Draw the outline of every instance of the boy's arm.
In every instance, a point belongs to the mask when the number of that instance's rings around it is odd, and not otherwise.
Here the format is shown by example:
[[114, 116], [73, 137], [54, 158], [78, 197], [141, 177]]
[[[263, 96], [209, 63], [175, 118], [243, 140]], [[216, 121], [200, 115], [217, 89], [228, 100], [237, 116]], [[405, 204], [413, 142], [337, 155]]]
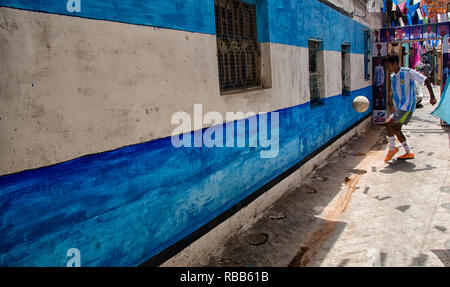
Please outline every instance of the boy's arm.
[[420, 83], [425, 83], [430, 94], [430, 104], [434, 106], [435, 105], [437, 101], [435, 97], [434, 93], [432, 89], [431, 83], [427, 76], [424, 75], [414, 70], [410, 70], [410, 76], [412, 76], [413, 80], [418, 81], [422, 82]]
[[[388, 95], [387, 97], [387, 111], [388, 109], [391, 114], [392, 114], [396, 111], [395, 107], [393, 103], [393, 96], [389, 97]], [[391, 87], [389, 87], [391, 94], [392, 92], [392, 77], [391, 79]]]
[[430, 80], [428, 78], [425, 80], [425, 84], [430, 94], [431, 99], [430, 100], [430, 104], [434, 106], [437, 102], [437, 101], [434, 94], [431, 84]]

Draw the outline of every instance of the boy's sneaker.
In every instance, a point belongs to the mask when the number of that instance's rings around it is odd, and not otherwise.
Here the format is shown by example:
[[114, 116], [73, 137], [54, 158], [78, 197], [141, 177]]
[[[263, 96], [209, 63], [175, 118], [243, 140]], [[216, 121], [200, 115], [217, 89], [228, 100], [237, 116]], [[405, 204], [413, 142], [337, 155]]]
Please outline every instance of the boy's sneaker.
[[407, 160], [414, 159], [415, 157], [415, 156], [413, 152], [410, 152], [401, 156], [397, 157], [397, 160]]
[[386, 154], [385, 162], [386, 162], [392, 159], [393, 157], [399, 150], [396, 146], [393, 150], [389, 150], [387, 156]]

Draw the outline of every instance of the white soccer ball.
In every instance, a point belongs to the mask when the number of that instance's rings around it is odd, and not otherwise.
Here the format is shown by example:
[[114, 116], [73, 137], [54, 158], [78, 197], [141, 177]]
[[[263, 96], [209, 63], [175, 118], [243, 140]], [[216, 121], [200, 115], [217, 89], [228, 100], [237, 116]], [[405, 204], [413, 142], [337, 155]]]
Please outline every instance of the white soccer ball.
[[353, 107], [357, 112], [362, 113], [368, 110], [370, 105], [370, 103], [367, 97], [363, 96], [357, 96], [353, 101]]

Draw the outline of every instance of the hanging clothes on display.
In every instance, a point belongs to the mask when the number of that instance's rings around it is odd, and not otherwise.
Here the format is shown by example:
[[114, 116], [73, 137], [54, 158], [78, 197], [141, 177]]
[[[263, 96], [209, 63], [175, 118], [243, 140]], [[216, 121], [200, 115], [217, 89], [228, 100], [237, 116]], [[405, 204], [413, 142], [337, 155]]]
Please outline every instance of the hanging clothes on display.
[[410, 68], [415, 69], [416, 66], [421, 62], [420, 53], [420, 47], [416, 41], [414, 44], [413, 42], [413, 51], [412, 55], [411, 64]]
[[450, 85], [450, 81], [447, 81], [447, 83], [441, 96], [441, 98], [438, 107], [432, 113], [432, 115], [436, 116], [442, 119], [445, 123], [450, 123], [450, 91], [449, 87]]

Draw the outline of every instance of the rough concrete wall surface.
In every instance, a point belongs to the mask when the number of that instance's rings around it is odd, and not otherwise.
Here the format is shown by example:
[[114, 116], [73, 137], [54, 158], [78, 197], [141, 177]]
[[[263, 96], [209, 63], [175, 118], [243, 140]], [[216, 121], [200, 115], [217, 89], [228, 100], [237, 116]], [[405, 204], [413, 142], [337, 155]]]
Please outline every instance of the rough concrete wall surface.
[[[351, 100], [360, 95], [371, 96], [371, 82], [363, 79], [363, 34], [366, 27], [315, 1], [255, 1], [261, 11], [266, 11], [266, 31], [257, 37], [270, 53], [272, 88], [222, 96], [219, 91], [213, 1], [145, 1], [151, 11], [140, 17], [138, 5], [124, 5], [120, 14], [112, 6], [102, 14], [89, 6], [83, 6], [81, 15], [73, 15], [61, 10], [56, 1], [48, 1], [48, 5], [26, 1], [0, 0], [0, 26], [0, 62], [4, 63], [0, 71], [0, 149], [2, 156], [0, 163], [0, 215], [0, 233], [5, 235], [0, 247], [0, 265], [64, 266], [66, 249], [74, 247], [81, 248], [85, 266], [133, 266], [143, 262], [192, 233], [250, 194], [365, 116], [352, 111]], [[170, 121], [172, 114], [182, 110], [192, 115], [195, 103], [203, 103], [203, 111], [280, 112], [280, 155], [272, 160], [259, 159], [259, 149], [173, 149], [168, 138], [174, 128]], [[307, 40], [312, 36], [324, 39], [325, 56], [329, 61], [325, 71], [325, 105], [314, 109], [309, 106], [308, 55]], [[343, 41], [351, 43], [352, 93], [347, 97], [341, 96], [340, 67], [340, 46]], [[202, 15], [193, 20], [187, 17], [193, 10]], [[199, 10], [194, 2], [208, 3]], [[26, 255], [24, 249], [40, 250]], [[160, 11], [165, 11], [172, 17], [163, 17]], [[102, 6], [104, 1], [90, 1]], [[137, 251], [130, 254], [126, 251], [130, 248]], [[312, 21], [318, 25], [308, 26]]]

